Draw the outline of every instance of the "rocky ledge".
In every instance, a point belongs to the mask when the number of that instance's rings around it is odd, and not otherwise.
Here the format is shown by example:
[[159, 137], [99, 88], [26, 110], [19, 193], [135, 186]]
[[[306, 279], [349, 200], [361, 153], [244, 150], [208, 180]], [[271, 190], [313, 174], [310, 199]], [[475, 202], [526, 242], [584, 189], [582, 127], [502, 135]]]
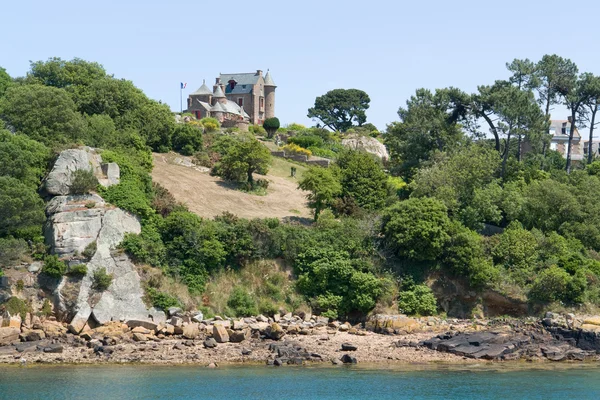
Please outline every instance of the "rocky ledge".
[[[0, 363], [131, 363], [176, 364], [189, 363], [216, 366], [220, 363], [263, 363], [276, 366], [315, 363], [351, 364], [358, 363], [422, 363], [433, 362], [466, 363], [489, 361], [527, 360], [532, 361], [571, 361], [598, 360], [600, 345], [600, 318], [573, 318], [574, 322], [566, 323], [566, 318], [554, 315], [543, 320], [480, 321], [376, 315], [365, 323], [354, 325], [307, 314], [295, 315], [290, 314], [236, 319], [218, 317], [206, 319], [199, 313], [184, 312], [175, 308], [169, 310], [166, 321], [157, 323], [144, 320], [111, 321], [94, 328], [87, 326], [79, 335], [69, 332], [67, 324], [28, 316], [23, 320], [14, 316], [0, 321]], [[403, 326], [395, 329], [389, 325]]]

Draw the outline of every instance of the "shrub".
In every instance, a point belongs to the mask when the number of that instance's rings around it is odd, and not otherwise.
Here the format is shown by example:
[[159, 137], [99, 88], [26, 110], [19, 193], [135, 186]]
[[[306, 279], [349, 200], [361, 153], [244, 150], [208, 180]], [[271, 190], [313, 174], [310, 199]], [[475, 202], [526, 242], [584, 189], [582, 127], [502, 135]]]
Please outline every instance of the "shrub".
[[157, 183], [153, 183], [152, 208], [158, 212], [161, 216], [165, 217], [173, 211], [177, 205], [177, 203], [173, 195], [165, 188], [161, 185]]
[[70, 194], [86, 194], [96, 189], [98, 185], [98, 181], [94, 174], [92, 170], [88, 170], [78, 169], [71, 173], [71, 179]]
[[250, 133], [252, 133], [255, 135], [259, 136], [263, 136], [268, 133], [267, 132], [266, 129], [259, 125], [255, 125], [250, 125], [248, 129]]
[[288, 138], [288, 144], [295, 144], [301, 147], [306, 149], [310, 147], [318, 147], [316, 148], [322, 147], [324, 143], [323, 139], [319, 136], [315, 135], [301, 135], [299, 136], [293, 136]]
[[176, 297], [164, 292], [161, 292], [154, 288], [149, 287], [146, 289], [146, 293], [150, 300], [153, 306], [159, 309], [166, 311], [171, 307], [182, 307], [181, 303]]
[[16, 289], [19, 293], [20, 292], [24, 290], [24, 281], [21, 279], [19, 279], [16, 283]]
[[445, 205], [438, 200], [431, 198], [412, 198], [398, 203], [385, 210], [382, 220], [382, 230], [389, 246], [394, 249], [398, 256], [410, 258], [419, 261], [431, 261], [437, 259], [442, 253], [444, 246], [449, 238], [448, 231], [450, 223]]
[[136, 262], [145, 263], [155, 266], [161, 266], [165, 259], [165, 254], [166, 250], [161, 237], [155, 226], [151, 224], [143, 224], [141, 234], [127, 233], [120, 245]]
[[202, 149], [202, 130], [191, 124], [183, 123], [185, 124], [177, 124], [174, 131], [172, 138], [173, 149], [184, 155], [189, 156]]
[[96, 203], [92, 201], [88, 202], [86, 202], [85, 206], [86, 208], [91, 209], [95, 207]]
[[96, 290], [101, 292], [107, 290], [111, 283], [112, 283], [113, 277], [112, 275], [107, 273], [105, 268], [100, 268], [94, 271], [93, 278], [93, 282], [92, 287]]
[[42, 273], [54, 278], [59, 278], [63, 276], [66, 272], [67, 268], [64, 262], [59, 259], [57, 255], [47, 255], [44, 260], [44, 265], [42, 269]]
[[564, 299], [571, 278], [569, 274], [561, 268], [553, 266], [541, 272], [535, 280], [528, 295], [529, 299], [545, 302], [550, 302]]
[[303, 155], [309, 157], [312, 155], [312, 152], [309, 150], [292, 143], [293, 144], [288, 144], [282, 147], [282, 150], [285, 151], [286, 155]]
[[204, 128], [206, 133], [207, 132], [213, 132], [220, 128], [220, 124], [218, 120], [214, 118], [206, 117], [202, 119], [201, 118], [200, 122]]
[[41, 227], [45, 219], [44, 210], [44, 203], [37, 193], [35, 188], [20, 181], [18, 179], [6, 176], [0, 176], [0, 236], [5, 236], [10, 235], [23, 238], [31, 238], [37, 236], [41, 233]]
[[411, 315], [420, 315], [422, 316], [433, 315], [437, 313], [437, 302], [435, 297], [430, 288], [423, 284], [413, 286], [408, 290], [404, 290], [399, 294], [398, 303], [399, 310], [404, 313]]
[[86, 258], [90, 259], [95, 255], [97, 248], [97, 243], [98, 242], [94, 241], [90, 243], [86, 246], [86, 247], [82, 253], [82, 255]]
[[247, 292], [244, 288], [238, 286], [234, 288], [228, 299], [227, 305], [234, 314], [239, 317], [247, 317], [259, 314], [258, 313], [256, 303], [254, 300]]
[[26, 314], [30, 311], [30, 307], [22, 300], [18, 298], [13, 296], [7, 302], [3, 304], [4, 308], [12, 315], [20, 315], [22, 320], [25, 320]]
[[123, 180], [118, 184], [103, 190], [103, 196], [105, 200], [123, 209], [131, 212], [143, 218], [148, 218], [155, 214], [154, 210], [150, 207], [150, 203], [147, 195], [136, 181], [127, 179], [129, 180]]
[[52, 310], [52, 306], [49, 300], [45, 298], [42, 306], [40, 312], [39, 311], [40, 316], [48, 317], [52, 315], [53, 311]]
[[22, 261], [26, 260], [30, 252], [29, 246], [25, 240], [8, 237], [9, 238], [0, 238], [0, 265], [8, 266]]
[[72, 276], [81, 277], [85, 276], [87, 273], [87, 265], [85, 264], [79, 264], [75, 265], [69, 269], [68, 274]]
[[269, 118], [264, 121], [263, 126], [264, 130], [268, 133], [268, 137], [271, 138], [277, 131], [280, 127], [280, 122], [278, 118], [274, 117], [273, 118]]

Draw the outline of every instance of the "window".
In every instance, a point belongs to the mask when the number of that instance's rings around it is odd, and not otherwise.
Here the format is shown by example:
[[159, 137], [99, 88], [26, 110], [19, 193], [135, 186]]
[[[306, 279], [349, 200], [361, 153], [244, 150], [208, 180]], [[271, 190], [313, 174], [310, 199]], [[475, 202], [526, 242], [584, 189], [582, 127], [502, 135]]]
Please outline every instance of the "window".
[[556, 128], [554, 127], [550, 127], [549, 131], [550, 135], [553, 135], [553, 137], [556, 133]]
[[556, 151], [557, 149], [557, 143], [555, 142], [551, 142], [550, 145], [550, 149]]
[[241, 107], [243, 107], [243, 97], [242, 99], [241, 97], [237, 99], [238, 105]]
[[261, 97], [259, 101], [259, 108], [262, 109], [264, 108], [264, 98]]

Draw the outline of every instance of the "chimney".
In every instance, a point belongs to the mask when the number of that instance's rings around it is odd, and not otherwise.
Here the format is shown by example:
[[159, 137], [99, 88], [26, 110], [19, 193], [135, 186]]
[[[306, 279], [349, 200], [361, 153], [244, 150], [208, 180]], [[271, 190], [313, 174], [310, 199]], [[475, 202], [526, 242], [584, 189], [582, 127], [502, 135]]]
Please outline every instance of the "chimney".
[[219, 85], [220, 85], [221, 81], [221, 79], [222, 78], [218, 77], [216, 79], [216, 84]]
[[568, 122], [571, 123], [572, 121], [572, 117], [570, 116], [568, 116]]
[[258, 69], [256, 73], [256, 75], [258, 75], [262, 76], [262, 72], [264, 71]]

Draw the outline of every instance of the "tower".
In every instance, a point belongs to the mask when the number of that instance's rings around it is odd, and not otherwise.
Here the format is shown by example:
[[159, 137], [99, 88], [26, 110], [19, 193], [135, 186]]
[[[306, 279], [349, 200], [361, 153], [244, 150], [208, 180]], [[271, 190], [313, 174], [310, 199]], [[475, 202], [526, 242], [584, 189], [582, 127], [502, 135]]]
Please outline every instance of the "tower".
[[275, 92], [276, 86], [273, 80], [269, 71], [267, 71], [264, 80], [265, 107], [265, 119], [271, 118], [275, 117]]

